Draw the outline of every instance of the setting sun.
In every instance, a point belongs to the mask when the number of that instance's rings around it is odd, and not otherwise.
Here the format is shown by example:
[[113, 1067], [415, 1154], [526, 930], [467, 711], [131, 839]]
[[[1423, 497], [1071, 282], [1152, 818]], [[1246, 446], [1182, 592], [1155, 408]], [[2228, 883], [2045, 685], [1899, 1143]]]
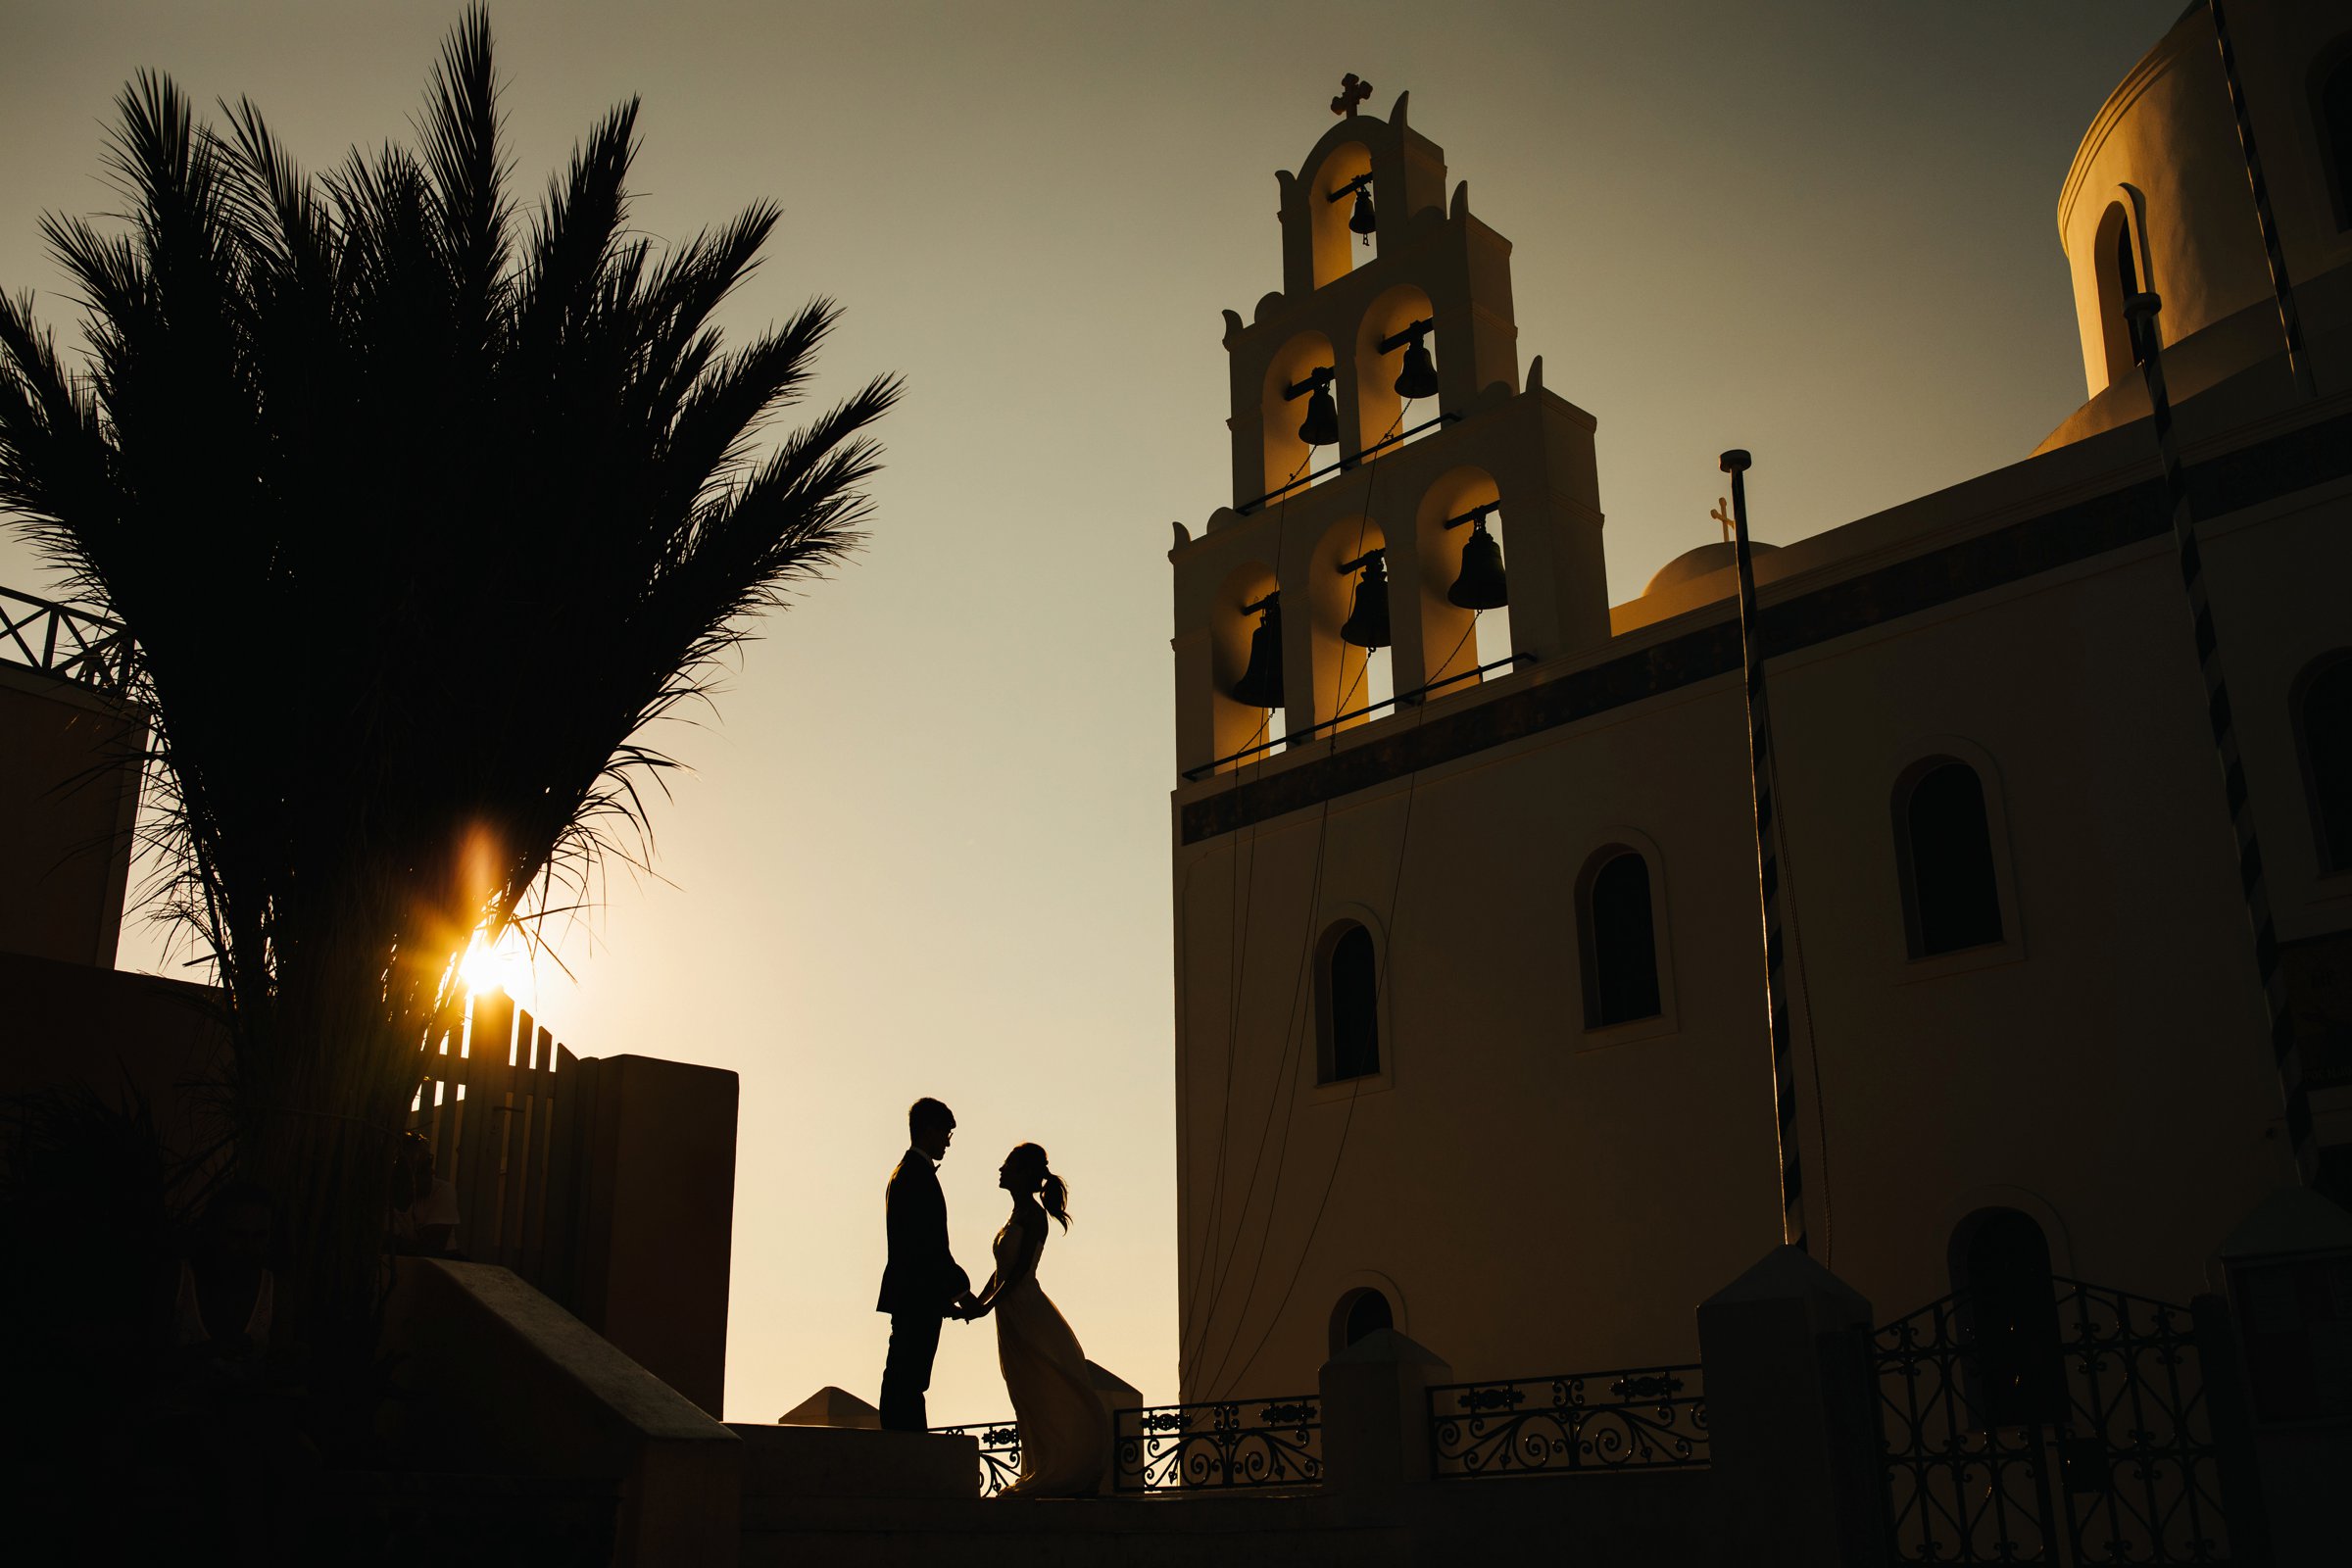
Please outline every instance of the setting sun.
[[461, 983], [475, 995], [502, 988], [519, 1004], [529, 1007], [535, 1001], [534, 971], [526, 943], [520, 935], [510, 930], [493, 944], [477, 931], [459, 964]]

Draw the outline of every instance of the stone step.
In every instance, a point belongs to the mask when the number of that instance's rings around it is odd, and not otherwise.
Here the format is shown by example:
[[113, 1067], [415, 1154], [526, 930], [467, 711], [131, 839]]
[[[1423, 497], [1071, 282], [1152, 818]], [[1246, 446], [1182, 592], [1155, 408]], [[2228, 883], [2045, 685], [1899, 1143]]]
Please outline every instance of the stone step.
[[978, 1493], [978, 1446], [976, 1438], [844, 1427], [729, 1423], [743, 1443], [742, 1468], [744, 1508], [773, 1499], [899, 1499], [976, 1500]]
[[1412, 1561], [1411, 1535], [1393, 1526], [1342, 1523], [1319, 1497], [967, 1499], [769, 1499], [746, 1505], [740, 1568], [806, 1563], [852, 1568], [934, 1568], [947, 1561], [963, 1568], [1170, 1568], [1278, 1560], [1287, 1568], [1359, 1568]]
[[1403, 1568], [1480, 1560], [1644, 1564], [1646, 1568], [1719, 1568], [1726, 1559], [1717, 1532], [1711, 1472], [1690, 1468], [1415, 1484], [1356, 1492], [1219, 1493], [1073, 1499], [775, 1497], [745, 1501], [740, 1568], [806, 1563], [850, 1568], [1165, 1568], [1274, 1561], [1286, 1568]]

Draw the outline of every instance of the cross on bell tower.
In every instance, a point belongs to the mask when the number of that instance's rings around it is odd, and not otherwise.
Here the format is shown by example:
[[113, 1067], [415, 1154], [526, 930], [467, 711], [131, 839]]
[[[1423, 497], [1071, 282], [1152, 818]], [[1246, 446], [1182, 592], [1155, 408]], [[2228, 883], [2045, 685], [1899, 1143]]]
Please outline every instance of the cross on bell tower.
[[[1296, 172], [1280, 172], [1281, 287], [1258, 300], [1250, 321], [1227, 310], [1233, 501], [1174, 547], [1179, 766], [1189, 778], [1261, 760], [1293, 746], [1475, 691], [1483, 681], [1605, 641], [1609, 627], [1592, 416], [1544, 388], [1540, 357], [1521, 385], [1509, 272], [1510, 243], [1471, 214], [1465, 183], [1448, 194], [1444, 150], [1407, 124], [1408, 95], [1399, 95], [1386, 120], [1355, 112], [1372, 87], [1350, 74], [1330, 107], [1337, 118]], [[1396, 705], [1366, 713], [1362, 638], [1386, 638]], [[1504, 600], [1506, 551], [1510, 658], [1480, 663], [1475, 614]]]

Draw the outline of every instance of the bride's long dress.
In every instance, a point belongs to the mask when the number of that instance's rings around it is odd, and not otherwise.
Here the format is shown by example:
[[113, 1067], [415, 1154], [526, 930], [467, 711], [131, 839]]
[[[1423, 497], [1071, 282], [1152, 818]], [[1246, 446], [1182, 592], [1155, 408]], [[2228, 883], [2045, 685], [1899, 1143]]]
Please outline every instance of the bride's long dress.
[[998, 1233], [993, 1250], [1002, 1287], [993, 1304], [1001, 1367], [1014, 1409], [1020, 1440], [1021, 1473], [1004, 1496], [1072, 1496], [1094, 1494], [1110, 1460], [1111, 1432], [1107, 1413], [1091, 1385], [1082, 1348], [1066, 1321], [1036, 1282], [1036, 1271], [1045, 1237], [1031, 1236], [1017, 1214]]

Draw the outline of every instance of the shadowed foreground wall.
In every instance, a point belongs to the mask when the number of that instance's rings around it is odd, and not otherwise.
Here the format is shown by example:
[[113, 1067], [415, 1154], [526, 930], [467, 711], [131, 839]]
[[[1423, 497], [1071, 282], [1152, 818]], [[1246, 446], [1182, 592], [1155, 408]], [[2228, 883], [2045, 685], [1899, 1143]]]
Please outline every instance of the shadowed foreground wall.
[[147, 739], [144, 714], [83, 686], [18, 665], [0, 662], [0, 947], [1, 951], [109, 967], [115, 962], [127, 880], [130, 841], [138, 794], [137, 756]]
[[582, 1184], [574, 1275], [558, 1285], [584, 1320], [714, 1417], [720, 1414], [724, 1386], [739, 1080], [732, 1072], [642, 1055], [582, 1059], [576, 1080], [560, 1093], [572, 1099], [567, 1115]]
[[451, 1463], [491, 1472], [563, 1477], [610, 1477], [619, 1482], [616, 1563], [730, 1564], [736, 1561], [741, 1479], [741, 1445], [736, 1436], [545, 1297], [501, 1267], [417, 1258], [400, 1263], [386, 1318], [385, 1347], [400, 1357], [411, 1389], [431, 1401], [437, 1429], [451, 1436]]

